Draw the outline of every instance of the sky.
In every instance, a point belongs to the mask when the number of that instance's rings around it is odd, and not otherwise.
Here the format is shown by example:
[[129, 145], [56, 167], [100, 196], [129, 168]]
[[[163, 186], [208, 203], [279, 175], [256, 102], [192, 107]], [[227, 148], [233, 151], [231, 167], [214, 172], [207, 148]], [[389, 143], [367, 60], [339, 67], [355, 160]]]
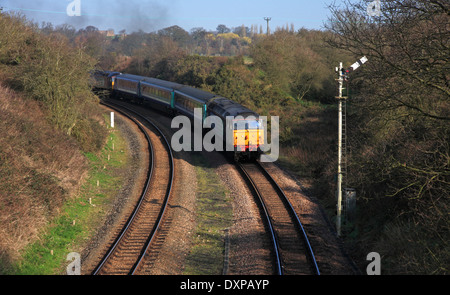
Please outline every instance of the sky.
[[[215, 31], [219, 24], [223, 24], [230, 28], [241, 26], [262, 25], [265, 33], [267, 24], [263, 17], [271, 17], [270, 26], [272, 31], [278, 26], [285, 26], [292, 23], [297, 30], [303, 27], [309, 29], [322, 29], [330, 13], [327, 7], [333, 0], [185, 0], [32, 0], [0, 0], [0, 5], [4, 12], [16, 11], [22, 13], [29, 19], [40, 24], [44, 22], [51, 22], [55, 26], [66, 23], [74, 26], [78, 29], [91, 25], [103, 30], [112, 28], [117, 31], [124, 29], [129, 33], [140, 30], [150, 32], [174, 25], [178, 25], [187, 31], [197, 27], [202, 27], [207, 30]], [[69, 14], [74, 14], [78, 12], [76, 8], [80, 8], [81, 16], [69, 16], [67, 12], [68, 7], [73, 8]]]

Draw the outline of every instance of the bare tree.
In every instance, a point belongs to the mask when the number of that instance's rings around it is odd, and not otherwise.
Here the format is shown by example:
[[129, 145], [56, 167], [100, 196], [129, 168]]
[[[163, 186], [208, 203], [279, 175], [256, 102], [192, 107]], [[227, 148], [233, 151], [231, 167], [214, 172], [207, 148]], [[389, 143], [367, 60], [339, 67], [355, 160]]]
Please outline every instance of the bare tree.
[[[390, 204], [391, 213], [387, 217], [398, 222], [416, 225], [410, 230], [424, 239], [419, 242], [426, 245], [428, 252], [409, 253], [407, 264], [411, 265], [413, 260], [425, 273], [443, 273], [447, 271], [444, 261], [448, 261], [448, 252], [441, 250], [446, 244], [443, 234], [448, 236], [450, 222], [448, 216], [449, 205], [450, 161], [450, 89], [449, 85], [450, 35], [450, 2], [442, 0], [382, 0], [380, 16], [369, 16], [367, 12], [368, 1], [353, 3], [346, 1], [343, 7], [331, 6], [332, 16], [326, 27], [334, 33], [328, 42], [331, 46], [345, 50], [357, 57], [366, 55], [370, 61], [357, 72], [352, 73], [351, 85], [354, 94], [352, 98], [355, 114], [352, 122], [359, 127], [354, 129], [351, 143], [354, 150], [350, 168], [352, 172], [349, 176], [353, 184], [357, 186], [366, 200], [381, 199]], [[404, 251], [414, 248], [415, 239], [409, 238]], [[432, 253], [434, 258], [426, 259], [427, 265], [422, 262]], [[396, 261], [396, 266], [403, 263]]]
[[366, 14], [366, 2], [346, 7], [343, 11], [331, 6], [334, 18], [330, 21], [328, 28], [335, 32], [334, 39], [330, 42], [333, 46], [347, 50], [358, 56], [367, 55], [372, 62], [370, 74], [371, 83], [384, 81], [384, 85], [393, 79], [399, 79], [396, 84], [400, 88], [393, 92], [389, 90], [381, 99], [392, 108], [392, 104], [399, 104], [407, 108], [414, 110], [424, 116], [448, 121], [450, 119], [448, 106], [444, 108], [436, 108], [424, 101], [425, 97], [410, 96], [411, 92], [417, 93], [419, 89], [428, 89], [437, 101], [445, 102], [450, 95], [448, 68], [450, 34], [448, 29], [449, 17], [448, 2], [442, 1], [411, 0], [405, 1], [398, 0], [383, 2], [381, 17], [373, 19]]

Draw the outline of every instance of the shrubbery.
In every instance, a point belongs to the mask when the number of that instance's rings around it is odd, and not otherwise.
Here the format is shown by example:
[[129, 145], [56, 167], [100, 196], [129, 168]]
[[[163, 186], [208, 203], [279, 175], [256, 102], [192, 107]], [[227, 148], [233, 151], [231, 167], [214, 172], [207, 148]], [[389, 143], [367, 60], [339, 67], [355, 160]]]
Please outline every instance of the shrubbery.
[[0, 27], [9, 33], [0, 35], [0, 78], [16, 89], [41, 102], [46, 107], [48, 119], [61, 130], [75, 137], [85, 151], [98, 148], [101, 142], [102, 129], [95, 120], [96, 113], [89, 113], [96, 100], [89, 92], [87, 71], [96, 64], [85, 52], [95, 55], [104, 69], [149, 76], [195, 86], [232, 99], [263, 115], [280, 115], [282, 160], [301, 176], [312, 177], [315, 182], [316, 194], [329, 206], [332, 217], [335, 209], [337, 130], [337, 113], [334, 107], [337, 86], [335, 68], [341, 60], [346, 68], [364, 54], [370, 61], [351, 76], [348, 120], [349, 134], [349, 172], [346, 182], [358, 192], [358, 213], [355, 222], [344, 227], [346, 238], [353, 243], [358, 260], [363, 261], [367, 252], [380, 251], [388, 273], [448, 273], [449, 207], [449, 126], [448, 39], [449, 7], [446, 1], [398, 0], [384, 3], [382, 16], [376, 20], [367, 18], [367, 1], [348, 3], [343, 7], [331, 7], [332, 15], [327, 29], [322, 31], [282, 29], [268, 36], [243, 27], [232, 32], [221, 24], [216, 34], [197, 27], [188, 33], [176, 25], [153, 33], [138, 32], [108, 40], [92, 27], [77, 31], [71, 27], [46, 28], [47, 35], [40, 34], [37, 27], [16, 16], [0, 15]]
[[98, 151], [104, 142], [106, 130], [100, 123], [98, 100], [91, 92], [89, 82], [90, 76], [89, 71], [95, 66], [95, 60], [88, 56], [81, 47], [75, 49], [64, 35], [55, 33], [43, 34], [36, 26], [20, 16], [0, 13], [0, 256], [0, 273], [9, 273], [11, 266], [19, 259], [21, 252], [28, 244], [36, 239], [47, 224], [60, 210], [66, 200], [74, 195], [80, 187], [87, 171], [86, 159], [82, 152]]
[[330, 44], [359, 56], [367, 55], [369, 62], [353, 74], [351, 87], [356, 90], [352, 98], [353, 106], [350, 119], [353, 124], [350, 135], [352, 152], [350, 163], [349, 183], [359, 191], [359, 218], [354, 229], [355, 242], [365, 251], [375, 247], [379, 248], [385, 262], [391, 267], [386, 273], [411, 273], [448, 274], [450, 225], [449, 215], [450, 175], [449, 171], [450, 155], [449, 141], [450, 99], [448, 64], [450, 52], [448, 46], [450, 34], [448, 29], [450, 5], [445, 1], [427, 1], [423, 0], [399, 1], [386, 1], [382, 8], [382, 16], [368, 21], [365, 2], [348, 4], [343, 7], [332, 7], [333, 17], [328, 29], [333, 33]]
[[[91, 111], [97, 109], [98, 100], [92, 93], [90, 88], [89, 73], [95, 66], [96, 61], [86, 54], [82, 48], [73, 48], [66, 36], [58, 33], [46, 34], [40, 33], [36, 25], [28, 23], [25, 19], [18, 16], [1, 14], [0, 19], [0, 27], [5, 34], [0, 34], [0, 68], [4, 73], [4, 79], [14, 89], [25, 92], [27, 96], [41, 102], [45, 108], [48, 120], [57, 128], [71, 136], [77, 129], [76, 136], [86, 151], [93, 151], [97, 145], [86, 145], [86, 142], [94, 141], [100, 138], [105, 138], [105, 131], [97, 127], [92, 120], [96, 115]], [[88, 120], [87, 116], [92, 116]]]

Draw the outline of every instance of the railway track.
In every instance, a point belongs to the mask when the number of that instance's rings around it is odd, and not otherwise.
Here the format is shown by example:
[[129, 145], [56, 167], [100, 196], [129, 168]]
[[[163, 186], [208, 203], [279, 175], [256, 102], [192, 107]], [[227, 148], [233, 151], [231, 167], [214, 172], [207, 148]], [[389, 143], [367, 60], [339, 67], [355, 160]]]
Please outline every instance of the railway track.
[[258, 197], [266, 221], [266, 225], [270, 234], [273, 247], [275, 273], [279, 275], [289, 275], [314, 274], [321, 275], [307, 236], [299, 219], [294, 209], [282, 190], [259, 162], [253, 162], [251, 163], [238, 163], [238, 166], [247, 179], [252, 189]]
[[[149, 150], [151, 157], [150, 165], [144, 187], [141, 196], [137, 205], [118, 236], [93, 272], [92, 275], [100, 275], [104, 274], [113, 275], [132, 275], [138, 273], [142, 263], [152, 244], [157, 240], [157, 236], [165, 214], [171, 192], [174, 175], [174, 164], [172, 152], [168, 141], [159, 128], [150, 121], [132, 110], [107, 101], [102, 103], [128, 117], [137, 124], [147, 139], [149, 146]], [[140, 117], [139, 121], [133, 117]]]

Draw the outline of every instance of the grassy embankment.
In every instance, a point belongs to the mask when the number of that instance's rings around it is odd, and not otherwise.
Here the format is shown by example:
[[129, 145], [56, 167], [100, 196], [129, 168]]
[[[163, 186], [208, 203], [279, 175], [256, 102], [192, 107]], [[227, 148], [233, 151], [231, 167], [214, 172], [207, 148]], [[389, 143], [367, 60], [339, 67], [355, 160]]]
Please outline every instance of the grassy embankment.
[[88, 158], [89, 169], [88, 176], [76, 197], [67, 201], [63, 206], [59, 215], [54, 218], [47, 226], [42, 229], [37, 241], [27, 246], [22, 252], [22, 259], [11, 269], [10, 274], [56, 274], [65, 273], [67, 255], [71, 252], [80, 252], [84, 244], [101, 224], [110, 204], [122, 184], [123, 180], [119, 175], [118, 171], [127, 165], [128, 154], [126, 144], [119, 131], [111, 129], [108, 139], [101, 151], [97, 154], [91, 153], [84, 154]]

